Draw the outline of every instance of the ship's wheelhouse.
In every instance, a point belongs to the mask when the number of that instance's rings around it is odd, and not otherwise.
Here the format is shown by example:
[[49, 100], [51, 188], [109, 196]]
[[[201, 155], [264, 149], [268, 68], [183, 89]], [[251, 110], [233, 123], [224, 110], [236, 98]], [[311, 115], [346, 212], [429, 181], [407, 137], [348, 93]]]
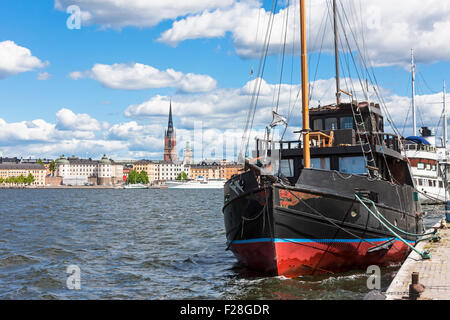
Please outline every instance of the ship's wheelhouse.
[[[413, 186], [409, 165], [402, 154], [402, 145], [398, 136], [384, 132], [384, 121], [379, 104], [358, 103], [354, 102], [349, 104], [333, 105], [310, 109], [310, 143], [311, 165], [312, 169], [334, 171], [345, 174], [365, 175], [371, 178], [378, 178], [402, 185], [407, 184]], [[279, 152], [279, 157], [278, 173], [287, 179], [291, 184], [295, 184], [299, 177], [303, 168], [302, 142], [300, 141], [278, 142], [273, 148]], [[265, 153], [261, 151], [268, 144], [264, 141], [259, 141], [256, 156], [261, 157]]]

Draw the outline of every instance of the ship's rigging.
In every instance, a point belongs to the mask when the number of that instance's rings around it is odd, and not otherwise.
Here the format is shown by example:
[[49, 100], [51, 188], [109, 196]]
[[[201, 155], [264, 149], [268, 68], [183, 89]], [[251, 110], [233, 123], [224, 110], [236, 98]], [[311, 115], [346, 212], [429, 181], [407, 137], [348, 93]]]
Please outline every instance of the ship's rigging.
[[[253, 81], [253, 89], [241, 144], [240, 157], [241, 162], [248, 157], [252, 134], [255, 124], [255, 117], [260, 101], [260, 95], [267, 67], [267, 62], [270, 57], [275, 22], [281, 20], [280, 44], [277, 67], [278, 81], [273, 90], [272, 107], [273, 114], [281, 115], [285, 117], [287, 124], [280, 135], [283, 141], [289, 126], [297, 127], [292, 125], [293, 116], [300, 108], [299, 104], [304, 105], [310, 101], [317, 100], [319, 105], [329, 90], [325, 90], [321, 97], [316, 97], [318, 75], [321, 63], [326, 53], [332, 51], [335, 57], [335, 81], [336, 89], [335, 93], [337, 106], [342, 102], [357, 103], [364, 101], [368, 102], [373, 96], [379, 102], [389, 124], [395, 134], [401, 135], [395, 124], [384, 99], [374, 70], [374, 66], [369, 56], [365, 38], [366, 29], [365, 22], [362, 18], [365, 7], [360, 1], [358, 7], [353, 0], [326, 0], [321, 3], [326, 8], [316, 33], [308, 43], [311, 49], [308, 58], [308, 64], [310, 68], [313, 61], [315, 66], [312, 79], [306, 90], [309, 92], [307, 99], [300, 100], [302, 90], [300, 85], [294, 86], [294, 76], [297, 65], [296, 60], [299, 56], [296, 44], [299, 36], [297, 33], [299, 20], [297, 17], [300, 10], [296, 1], [287, 0], [285, 8], [280, 8], [278, 0], [273, 0], [268, 18], [264, 27], [257, 25], [257, 33], [261, 29], [266, 29], [257, 72], [252, 69]], [[376, 163], [369, 145], [362, 142], [367, 138], [367, 129], [361, 119], [359, 108], [355, 108], [353, 115], [355, 123], [359, 123], [360, 127], [357, 131], [363, 152], [366, 156], [367, 167], [375, 169]], [[286, 57], [289, 53], [291, 57], [291, 65], [289, 77], [289, 100], [287, 105], [281, 105], [281, 94], [286, 68]], [[266, 140], [275, 140], [275, 132], [273, 128], [267, 127], [265, 136]], [[334, 35], [333, 49], [326, 47], [327, 35], [331, 30]], [[309, 8], [309, 23], [310, 29], [312, 22], [312, 4]], [[371, 176], [377, 177], [376, 170], [372, 170]], [[288, 50], [288, 38], [292, 43], [292, 47]], [[258, 24], [260, 21], [260, 11], [258, 11]], [[297, 90], [293, 100], [293, 89]], [[303, 128], [302, 133], [309, 129]]]

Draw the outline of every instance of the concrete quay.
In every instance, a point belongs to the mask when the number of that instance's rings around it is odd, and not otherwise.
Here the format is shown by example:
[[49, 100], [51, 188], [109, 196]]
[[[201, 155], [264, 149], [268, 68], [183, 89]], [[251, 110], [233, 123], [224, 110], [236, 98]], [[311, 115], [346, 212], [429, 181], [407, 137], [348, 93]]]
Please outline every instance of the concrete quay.
[[[422, 259], [420, 255], [414, 251], [411, 252], [394, 279], [385, 294], [387, 300], [450, 300], [450, 229], [440, 229], [441, 240], [438, 242], [431, 242], [427, 241], [421, 242], [415, 247], [420, 251], [426, 250], [431, 253], [431, 259], [426, 260]], [[414, 280], [418, 280], [418, 285], [412, 287], [413, 294], [410, 294], [410, 286]], [[440, 222], [436, 227], [441, 226]], [[450, 224], [446, 224], [449, 228]]]

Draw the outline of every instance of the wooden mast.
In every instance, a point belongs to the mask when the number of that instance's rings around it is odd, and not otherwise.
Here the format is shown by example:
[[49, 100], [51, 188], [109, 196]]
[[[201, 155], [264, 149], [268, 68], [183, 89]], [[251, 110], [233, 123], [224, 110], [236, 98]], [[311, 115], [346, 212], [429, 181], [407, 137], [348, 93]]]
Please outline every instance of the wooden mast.
[[310, 153], [310, 132], [309, 101], [308, 78], [307, 51], [307, 46], [306, 19], [305, 15], [306, 11], [305, 0], [300, 0], [300, 16], [301, 38], [301, 60], [302, 82], [302, 94], [303, 128], [303, 150], [304, 168], [311, 168]]

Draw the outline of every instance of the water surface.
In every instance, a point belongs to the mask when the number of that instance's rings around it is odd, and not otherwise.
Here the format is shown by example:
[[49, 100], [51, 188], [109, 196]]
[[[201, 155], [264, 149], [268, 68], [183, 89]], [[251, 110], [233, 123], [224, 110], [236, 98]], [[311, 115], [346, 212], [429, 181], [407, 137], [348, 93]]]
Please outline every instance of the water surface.
[[[338, 275], [288, 279], [281, 277], [262, 277], [239, 266], [231, 252], [226, 250], [226, 240], [222, 214], [223, 190], [54, 190], [0, 190], [0, 299], [362, 299], [369, 290], [366, 286], [367, 276], [362, 270]], [[66, 285], [67, 277], [66, 269], [70, 265], [77, 265], [81, 270], [81, 290], [69, 290]], [[387, 288], [398, 267], [383, 268], [382, 287]], [[434, 224], [443, 213], [437, 211], [426, 217], [427, 225]]]

